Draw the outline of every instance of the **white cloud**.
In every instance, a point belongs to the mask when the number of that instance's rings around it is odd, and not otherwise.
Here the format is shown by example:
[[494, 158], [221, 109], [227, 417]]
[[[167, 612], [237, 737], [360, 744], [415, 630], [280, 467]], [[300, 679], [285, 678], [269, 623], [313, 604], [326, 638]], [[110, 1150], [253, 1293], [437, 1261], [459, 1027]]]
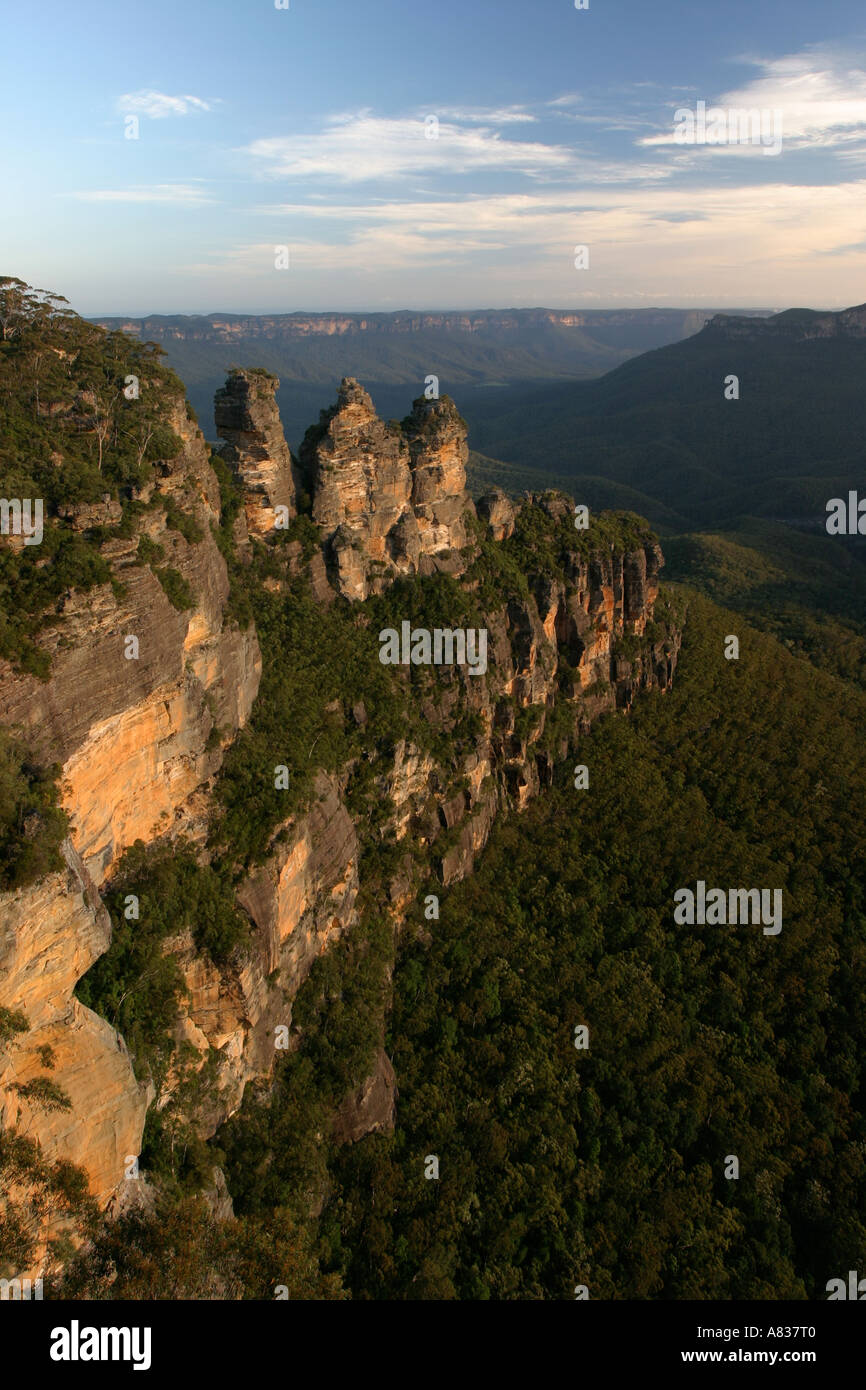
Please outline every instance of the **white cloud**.
[[[511, 138], [518, 123], [534, 118], [523, 108], [440, 107], [438, 140], [425, 137], [425, 111], [386, 119], [367, 109], [332, 115], [318, 131], [259, 139], [240, 152], [258, 176], [286, 182], [272, 205], [243, 208], [255, 230], [244, 242], [210, 252], [187, 252], [195, 264], [176, 267], [221, 300], [237, 281], [266, 307], [285, 294], [293, 307], [487, 302], [537, 304], [689, 303], [744, 306], [791, 302], [791, 284], [808, 285], [811, 302], [842, 305], [857, 300], [856, 284], [866, 272], [866, 177], [866, 72], [859, 62], [814, 50], [774, 61], [752, 60], [757, 78], [720, 98], [683, 88], [668, 93], [686, 105], [703, 96], [709, 106], [782, 109], [785, 146], [801, 150], [807, 173], [777, 182], [772, 160], [749, 166], [729, 162], [723, 180], [708, 172], [696, 150], [646, 150], [674, 144], [672, 129], [637, 140], [649, 125], [628, 102], [604, 115], [609, 102], [567, 93], [535, 107], [564, 139], [526, 140]], [[635, 130], [638, 147], [627, 159], [584, 154], [569, 139], [583, 120], [588, 148], [596, 150], [594, 127]], [[209, 201], [192, 183], [79, 196], [116, 201]], [[841, 162], [817, 176], [813, 150], [831, 150]], [[590, 245], [591, 271], [573, 269], [574, 246]], [[276, 244], [288, 245], [292, 269], [275, 274]], [[731, 156], [753, 153], [755, 147], [712, 146]]]
[[[710, 301], [713, 289], [732, 276], [732, 302], [766, 302], [769, 295], [785, 300], [784, 284], [815, 274], [816, 261], [833, 257], [834, 286], [864, 273], [866, 257], [862, 248], [865, 180], [820, 188], [772, 183], [734, 187], [595, 189], [581, 196], [561, 191], [421, 202], [391, 202], [377, 206], [288, 204], [271, 210], [282, 219], [272, 241], [243, 246], [184, 270], [212, 274], [220, 265], [245, 276], [271, 276], [276, 242], [290, 247], [292, 286], [306, 285], [310, 276], [379, 276], [382, 284], [408, 270], [428, 276], [446, 268], [485, 273], [485, 287], [509, 278], [516, 289], [529, 267], [537, 284], [558, 287], [558, 299], [599, 295], [618, 302], [625, 291], [634, 296], [646, 292], [648, 276], [672, 298]], [[573, 270], [573, 247], [583, 242], [590, 246], [591, 272]], [[837, 303], [857, 297], [838, 288]]]
[[193, 185], [169, 184], [159, 184], [125, 189], [93, 190], [76, 192], [70, 195], [80, 201], [97, 202], [152, 203], [165, 203], [186, 205], [211, 204], [214, 200], [200, 188]]
[[[439, 116], [438, 139], [425, 136], [425, 117], [383, 118], [364, 112], [331, 117], [324, 131], [306, 135], [264, 138], [256, 141], [240, 153], [259, 162], [264, 177], [302, 179], [317, 177], [341, 184], [396, 180], [412, 175], [413, 179], [433, 179], [469, 173], [525, 176], [537, 182], [600, 185], [616, 182], [655, 181], [671, 177], [672, 167], [668, 162], [654, 164], [589, 158], [566, 145], [503, 139], [498, 131], [486, 126], [463, 128]], [[597, 117], [600, 124], [611, 124], [604, 117]]]
[[498, 126], [528, 118], [513, 111], [458, 113], [464, 123], [463, 127], [445, 111], [428, 113], [438, 119], [438, 138], [428, 138], [424, 114], [416, 117], [382, 118], [365, 111], [330, 119], [322, 132], [256, 140], [242, 152], [258, 162], [266, 176], [301, 178], [324, 176], [346, 183], [395, 178], [408, 174], [424, 177], [433, 172], [452, 174], [505, 171], [538, 178], [566, 172], [574, 163], [574, 155], [567, 147], [502, 138]]
[[[707, 105], [728, 109], [755, 109], [782, 112], [782, 130], [785, 149], [832, 149], [866, 141], [866, 60], [838, 52], [827, 46], [817, 46], [804, 52], [773, 59], [748, 59], [760, 73], [754, 80], [717, 98], [706, 96]], [[673, 145], [675, 140], [673, 126], [670, 130], [644, 138], [638, 143], [645, 146]], [[728, 150], [723, 144], [703, 147], [716, 152]]]
[[495, 126], [513, 124], [531, 123], [537, 121], [537, 116], [520, 106], [513, 106], [505, 108], [491, 108], [462, 106], [458, 107], [437, 108], [430, 114], [436, 114], [440, 119], [447, 118], [457, 121]]
[[123, 113], [132, 113], [141, 114], [153, 119], [161, 119], [173, 116], [182, 116], [199, 111], [210, 111], [214, 103], [191, 95], [179, 95], [173, 96], [150, 89], [143, 89], [136, 92], [124, 94], [118, 99], [118, 109]]

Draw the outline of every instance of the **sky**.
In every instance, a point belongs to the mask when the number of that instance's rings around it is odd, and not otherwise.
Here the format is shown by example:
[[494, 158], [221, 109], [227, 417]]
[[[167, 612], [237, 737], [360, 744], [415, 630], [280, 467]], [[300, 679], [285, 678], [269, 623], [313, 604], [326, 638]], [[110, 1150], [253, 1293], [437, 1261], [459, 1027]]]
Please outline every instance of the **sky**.
[[[4, 72], [0, 101], [0, 271], [62, 294], [83, 315], [530, 307], [841, 307], [866, 301], [866, 11], [861, 0], [591, 0], [580, 10], [573, 0], [82, 0], [6, 0], [3, 21]], [[739, 126], [729, 112], [754, 109], [763, 124]]]

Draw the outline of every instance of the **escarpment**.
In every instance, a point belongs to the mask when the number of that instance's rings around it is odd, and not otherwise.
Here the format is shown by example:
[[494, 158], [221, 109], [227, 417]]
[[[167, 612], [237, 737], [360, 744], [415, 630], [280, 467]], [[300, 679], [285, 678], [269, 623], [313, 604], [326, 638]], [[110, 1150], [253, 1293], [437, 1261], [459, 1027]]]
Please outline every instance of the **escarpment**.
[[[77, 982], [110, 945], [111, 926], [99, 893], [119, 856], [134, 842], [181, 834], [202, 843], [208, 826], [208, 787], [222, 760], [224, 748], [249, 716], [261, 676], [261, 656], [254, 627], [241, 628], [229, 613], [229, 573], [212, 531], [220, 517], [220, 494], [202, 433], [189, 418], [181, 389], [169, 380], [149, 403], [141, 437], [163, 447], [121, 502], [71, 502], [57, 506], [58, 530], [83, 536], [91, 565], [103, 568], [107, 579], [83, 591], [71, 585], [44, 614], [34, 642], [45, 665], [37, 676], [9, 659], [0, 660], [0, 722], [39, 764], [58, 766], [61, 805], [68, 818], [68, 836], [61, 847], [62, 869], [16, 891], [0, 892], [0, 1008], [23, 1016], [29, 1026], [0, 1045], [0, 1111], [4, 1127], [20, 1123], [48, 1157], [68, 1159], [85, 1167], [93, 1191], [104, 1201], [122, 1180], [131, 1158], [140, 1154], [147, 1099], [153, 1090], [136, 1078], [124, 1041], [108, 1021], [84, 1006], [72, 995]], [[68, 409], [57, 408], [57, 458], [83, 427]], [[52, 565], [32, 547], [34, 567]]]
[[718, 314], [706, 321], [706, 329], [710, 334], [732, 339], [763, 340], [775, 338], [786, 338], [793, 341], [802, 342], [812, 339], [828, 339], [832, 338], [861, 339], [866, 335], [866, 305], [858, 305], [838, 311], [823, 311], [803, 309], [792, 309], [766, 317], [748, 317], [740, 315]]
[[[378, 634], [364, 626], [367, 600], [388, 595], [397, 580], [462, 579], [458, 591], [476, 606], [488, 632], [489, 662], [482, 680], [459, 667], [444, 668], [407, 694], [409, 671], [396, 669], [392, 679], [425, 730], [454, 750], [445, 755], [401, 732], [385, 755], [364, 743], [371, 712], [362, 703], [322, 709], [323, 730], [332, 718], [357, 730], [363, 752], [331, 773], [318, 772], [305, 810], [274, 821], [268, 834], [272, 849], [240, 875], [235, 896], [251, 923], [252, 937], [243, 961], [228, 968], [200, 962], [187, 939], [178, 954], [191, 993], [180, 1034], [205, 1058], [218, 1053], [216, 1088], [202, 1128], [208, 1134], [236, 1107], [246, 1083], [273, 1065], [276, 1032], [292, 1024], [292, 1001], [318, 956], [358, 922], [361, 840], [370, 841], [370, 817], [379, 822], [373, 839], [400, 843], [403, 858], [386, 885], [389, 912], [398, 926], [420, 882], [451, 884], [470, 872], [500, 810], [523, 806], [552, 778], [554, 766], [596, 715], [610, 708], [628, 709], [638, 689], [670, 685], [680, 636], [672, 626], [647, 634], [658, 592], [661, 551], [645, 526], [634, 521], [584, 541], [574, 527], [572, 505], [560, 494], [540, 494], [518, 503], [495, 497], [495, 525], [476, 518], [464, 492], [465, 428], [452, 403], [419, 400], [399, 431], [378, 421], [369, 396], [356, 382], [343, 381], [336, 404], [308, 434], [301, 460], [317, 544], [310, 548], [274, 528], [261, 552], [267, 567], [266, 589], [290, 605], [299, 582], [317, 596], [323, 554], [336, 587], [351, 605], [344, 622], [361, 623], [367, 647], [378, 651]], [[525, 572], [523, 591], [497, 573], [501, 541], [512, 543]], [[389, 568], [382, 556], [395, 555], [394, 532], [417, 523], [417, 542], [406, 565]], [[340, 543], [351, 531], [358, 583], [350, 583]], [[443, 624], [456, 625], [456, 591], [447, 589], [439, 607]], [[247, 473], [238, 461], [236, 479], [246, 498]], [[276, 671], [292, 654], [269, 651]], [[557, 553], [551, 567], [541, 559], [544, 549]]]
[[[145, 1114], [183, 1103], [178, 1068], [150, 1072], [110, 1023], [74, 998], [75, 983], [110, 946], [111, 923], [102, 904], [129, 846], [191, 845], [200, 863], [228, 884], [248, 935], [226, 955], [202, 949], [190, 928], [166, 934], [161, 946], [183, 977], [172, 1041], [209, 1083], [189, 1117], [205, 1140], [239, 1107], [248, 1082], [270, 1075], [280, 1048], [299, 1045], [291, 1005], [317, 960], [355, 927], [377, 892], [395, 931], [416, 912], [419, 892], [440, 892], [469, 873], [498, 815], [520, 809], [545, 787], [599, 713], [628, 709], [639, 691], [672, 682], [680, 638], [674, 615], [658, 598], [662, 551], [644, 523], [628, 515], [599, 518], [586, 533], [575, 530], [573, 504], [550, 492], [514, 501], [497, 492], [474, 506], [466, 490], [466, 429], [452, 401], [419, 398], [402, 424], [381, 422], [365, 389], [347, 378], [293, 461], [279, 424], [272, 377], [234, 370], [217, 398], [216, 419], [230, 480], [222, 494], [201, 434], [187, 419], [182, 399], [166, 400], [166, 417], [181, 446], [139, 487], [121, 525], [96, 532], [85, 513], [73, 513], [110, 567], [112, 581], [64, 595], [38, 640], [51, 662], [46, 680], [5, 662], [0, 669], [0, 723], [16, 731], [41, 763], [58, 763], [61, 801], [70, 821], [63, 868], [0, 897], [0, 1006], [26, 1014], [29, 1026], [0, 1051], [0, 1103], [4, 1126], [23, 1116], [46, 1151], [81, 1163], [102, 1202], [127, 1181], [128, 1157], [141, 1154]], [[305, 653], [262, 636], [275, 611], [313, 602], [388, 684], [358, 698], [313, 702], [315, 732], [293, 766], [265, 737], [262, 704]], [[378, 661], [381, 629], [410, 627], [485, 632], [485, 669]], [[399, 1083], [379, 1038], [373, 1070], [345, 1095], [332, 1129], [339, 1143], [391, 1125]], [[221, 833], [220, 787], [235, 777], [253, 816], [266, 817], [262, 852], [239, 854]], [[45, 1113], [21, 1100], [20, 1087], [38, 1073], [42, 1045], [53, 1050], [52, 1079], [69, 1095], [70, 1108]], [[310, 791], [283, 813], [268, 810], [274, 789], [304, 775]], [[249, 767], [229, 752], [246, 727]], [[232, 618], [239, 595], [249, 604], [244, 623]], [[395, 712], [379, 707], [385, 688]]]
[[[219, 516], [219, 491], [201, 432], [187, 420], [183, 399], [166, 401], [166, 417], [180, 444], [176, 457], [158, 462], [155, 478], [139, 490], [138, 502], [146, 506], [126, 534], [110, 534], [98, 546], [111, 571], [111, 582], [84, 593], [71, 589], [60, 598], [53, 621], [40, 635], [40, 645], [52, 661], [47, 681], [14, 669], [10, 662], [0, 662], [0, 723], [21, 732], [40, 760], [62, 764], [63, 805], [70, 815], [72, 841], [98, 884], [126, 845], [195, 823], [199, 813], [194, 797], [220, 765], [222, 746], [247, 719], [260, 679], [261, 658], [254, 629], [243, 630], [228, 616], [229, 575], [210, 528]], [[173, 602], [159, 576], [174, 572], [183, 585], [183, 608]], [[160, 557], [153, 565], [142, 564], [142, 553]]]

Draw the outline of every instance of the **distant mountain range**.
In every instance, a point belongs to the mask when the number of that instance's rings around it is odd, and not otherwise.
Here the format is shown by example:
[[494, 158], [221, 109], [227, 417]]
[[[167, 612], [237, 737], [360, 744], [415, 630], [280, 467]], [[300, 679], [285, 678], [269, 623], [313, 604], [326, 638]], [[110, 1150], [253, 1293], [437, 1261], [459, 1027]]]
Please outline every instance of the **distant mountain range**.
[[[213, 395], [232, 363], [266, 367], [282, 379], [277, 397], [287, 437], [295, 449], [345, 374], [359, 376], [381, 415], [402, 418], [432, 372], [469, 422], [468, 483], [476, 496], [496, 483], [512, 494], [558, 486], [595, 509], [625, 509], [649, 518], [665, 538], [668, 577], [686, 579], [833, 673], [866, 685], [866, 539], [829, 538], [824, 528], [826, 501], [854, 489], [866, 493], [866, 305], [835, 312], [793, 308], [774, 314], [657, 309], [610, 311], [517, 310], [470, 313], [321, 314], [177, 316], [96, 321], [163, 344], [209, 437], [213, 439]], [[739, 400], [725, 399], [725, 381], [738, 377]]]
[[713, 310], [697, 309], [556, 310], [541, 308], [460, 312], [228, 314], [98, 318], [94, 322], [160, 343], [183, 381], [207, 437], [213, 437], [213, 396], [231, 365], [263, 366], [280, 378], [278, 401], [288, 441], [296, 448], [308, 426], [316, 421], [323, 399], [332, 399], [342, 376], [357, 376], [371, 393], [380, 415], [403, 418], [430, 374], [440, 377], [440, 390], [459, 396], [461, 408], [469, 423], [499, 405], [502, 388], [517, 389], [597, 376], [648, 350], [674, 343], [700, 331]]
[[[538, 487], [542, 477], [554, 476], [592, 507], [629, 506], [668, 532], [732, 524], [746, 515], [823, 527], [827, 498], [866, 484], [863, 441], [866, 433], [866, 305], [834, 313], [794, 309], [769, 318], [716, 315], [694, 337], [639, 356], [596, 380], [525, 388], [475, 416], [469, 442], [485, 458], [486, 477], [495, 475], [494, 459], [504, 464], [501, 480], [504, 487]], [[740, 399], [726, 399], [725, 382], [735, 375]]]
[[801, 342], [816, 338], [866, 338], [866, 304], [839, 311], [819, 311], [807, 309], [791, 309], [757, 320], [753, 316], [715, 315], [708, 325], [713, 332], [729, 338], [749, 337], [780, 338]]
[[[866, 305], [832, 313], [793, 309], [768, 318], [718, 314], [691, 338], [639, 356], [597, 380], [501, 392], [495, 408], [476, 409], [471, 437], [470, 479], [477, 490], [496, 482], [510, 492], [556, 485], [592, 509], [625, 508], [650, 518], [664, 536], [667, 578], [685, 580], [776, 636], [789, 648], [835, 674], [866, 687], [866, 538], [829, 536], [825, 529], [827, 500], [853, 490], [866, 495]], [[740, 399], [725, 399], [725, 382], [736, 375]]]

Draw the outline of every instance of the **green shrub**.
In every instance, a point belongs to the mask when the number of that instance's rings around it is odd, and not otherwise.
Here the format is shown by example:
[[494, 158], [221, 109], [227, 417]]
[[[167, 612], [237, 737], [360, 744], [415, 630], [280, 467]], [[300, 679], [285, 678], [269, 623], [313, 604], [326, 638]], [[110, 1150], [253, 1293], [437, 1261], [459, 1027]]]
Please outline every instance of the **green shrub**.
[[26, 1032], [30, 1026], [29, 1021], [24, 1013], [0, 1006], [0, 1046], [6, 1043], [19, 1033]]
[[163, 545], [153, 541], [147, 534], [142, 534], [139, 540], [137, 552], [139, 559], [146, 564], [154, 564], [164, 560], [165, 552]]
[[56, 1111], [69, 1111], [72, 1107], [72, 1101], [65, 1089], [48, 1077], [39, 1076], [26, 1083], [13, 1083], [11, 1088], [34, 1108], [43, 1110], [48, 1113]]
[[180, 533], [189, 544], [198, 544], [203, 538], [203, 533], [196, 519], [181, 508], [172, 497], [158, 495], [159, 504], [165, 509], [167, 525]]
[[179, 611], [185, 611], [195, 607], [195, 599], [192, 589], [186, 580], [177, 569], [168, 566], [154, 567], [154, 572], [173, 607]]
[[60, 807], [56, 779], [59, 774], [59, 767], [41, 768], [31, 763], [25, 748], [4, 729], [0, 729], [0, 890], [24, 887], [46, 874], [63, 867], [60, 845], [67, 831], [67, 817]]

